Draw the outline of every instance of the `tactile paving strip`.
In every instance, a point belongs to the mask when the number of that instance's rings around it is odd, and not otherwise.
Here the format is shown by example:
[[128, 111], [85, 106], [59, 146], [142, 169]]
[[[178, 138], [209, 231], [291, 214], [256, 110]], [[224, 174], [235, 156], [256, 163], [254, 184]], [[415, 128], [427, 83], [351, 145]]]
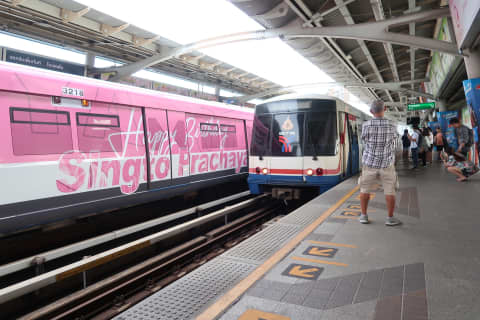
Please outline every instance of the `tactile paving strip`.
[[249, 274], [255, 269], [255, 265], [220, 258], [216, 258], [156, 293], [114, 318], [117, 320], [145, 320], [158, 319], [162, 320], [185, 319], [191, 319], [216, 298], [220, 297], [224, 293]]
[[324, 210], [318, 207], [312, 206], [303, 206], [301, 210], [297, 210], [291, 213], [279, 220], [280, 223], [289, 224], [301, 226], [307, 226], [311, 224], [320, 217]]
[[259, 264], [263, 262], [276, 252], [283, 244], [293, 237], [300, 231], [300, 227], [297, 226], [287, 225], [281, 223], [277, 223], [270, 226], [226, 252], [221, 256], [223, 257], [246, 260], [250, 263]]

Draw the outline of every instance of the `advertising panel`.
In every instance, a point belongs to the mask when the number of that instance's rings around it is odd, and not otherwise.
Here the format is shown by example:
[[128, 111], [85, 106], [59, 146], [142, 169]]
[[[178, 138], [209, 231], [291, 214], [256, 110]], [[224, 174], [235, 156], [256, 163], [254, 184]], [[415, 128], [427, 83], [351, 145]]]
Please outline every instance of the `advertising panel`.
[[457, 42], [459, 48], [469, 48], [477, 35], [480, 28], [480, 1], [474, 0], [449, 0], [449, 5]]
[[473, 128], [475, 141], [475, 157], [476, 162], [478, 165], [478, 152], [479, 148], [478, 139], [478, 135], [480, 123], [479, 121], [480, 117], [480, 78], [464, 80], [463, 83], [466, 99], [467, 105], [465, 113], [468, 113], [470, 122], [470, 126], [469, 127]]

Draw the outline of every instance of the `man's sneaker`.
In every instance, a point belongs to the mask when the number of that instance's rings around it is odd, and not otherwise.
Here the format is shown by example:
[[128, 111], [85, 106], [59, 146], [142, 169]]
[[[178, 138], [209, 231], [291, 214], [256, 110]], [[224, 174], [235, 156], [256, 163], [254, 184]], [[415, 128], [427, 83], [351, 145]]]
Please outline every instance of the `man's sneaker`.
[[388, 226], [393, 226], [400, 225], [402, 222], [398, 219], [394, 217], [388, 217], [385, 223]]
[[363, 224], [367, 224], [369, 223], [368, 216], [367, 214], [363, 215], [364, 214], [361, 214], [359, 220], [359, 222]]

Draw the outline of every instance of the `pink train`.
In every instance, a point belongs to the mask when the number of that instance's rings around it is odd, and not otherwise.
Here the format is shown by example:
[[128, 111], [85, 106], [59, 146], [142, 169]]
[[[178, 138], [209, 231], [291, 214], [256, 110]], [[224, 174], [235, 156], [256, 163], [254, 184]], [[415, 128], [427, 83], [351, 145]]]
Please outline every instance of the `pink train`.
[[229, 180], [245, 178], [248, 173], [248, 153], [253, 117], [253, 110], [127, 86], [5, 63], [0, 63], [0, 126], [2, 141], [0, 148], [0, 233], [4, 234], [90, 213], [142, 203], [179, 194]]

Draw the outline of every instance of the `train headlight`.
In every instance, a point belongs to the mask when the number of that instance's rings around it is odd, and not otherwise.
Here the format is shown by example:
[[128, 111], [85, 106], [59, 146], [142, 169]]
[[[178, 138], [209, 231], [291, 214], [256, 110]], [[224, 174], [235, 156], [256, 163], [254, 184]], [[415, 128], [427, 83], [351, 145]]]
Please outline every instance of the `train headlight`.
[[317, 168], [316, 170], [316, 174], [319, 176], [323, 175], [323, 169], [321, 168]]
[[262, 173], [266, 175], [267, 173], [268, 175], [268, 169], [267, 168], [263, 168]]
[[307, 169], [306, 173], [307, 173], [308, 176], [312, 176], [314, 172], [313, 171], [312, 169]]
[[261, 168], [260, 167], [256, 167], [255, 171], [258, 175], [259, 174], [261, 173]]

